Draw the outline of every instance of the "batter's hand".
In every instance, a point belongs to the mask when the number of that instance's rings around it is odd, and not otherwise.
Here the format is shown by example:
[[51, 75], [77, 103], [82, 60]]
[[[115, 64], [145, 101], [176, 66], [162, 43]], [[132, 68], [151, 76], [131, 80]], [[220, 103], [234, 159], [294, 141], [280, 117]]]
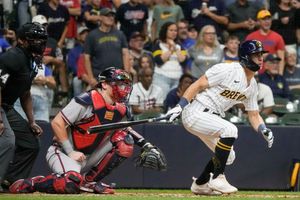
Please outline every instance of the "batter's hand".
[[182, 111], [182, 107], [180, 105], [176, 105], [175, 107], [168, 111], [166, 115], [169, 116], [170, 116], [169, 121], [169, 122], [173, 122], [175, 119], [179, 117]]
[[81, 152], [76, 151], [72, 151], [72, 152], [68, 154], [69, 157], [78, 162], [83, 162], [86, 158], [86, 156]]
[[261, 132], [264, 138], [267, 142], [268, 144], [268, 148], [271, 148], [274, 140], [274, 137], [272, 132], [271, 129], [267, 128], [266, 128], [261, 131]]
[[42, 128], [34, 122], [30, 124], [30, 127], [32, 131], [35, 135], [40, 136], [43, 132]]

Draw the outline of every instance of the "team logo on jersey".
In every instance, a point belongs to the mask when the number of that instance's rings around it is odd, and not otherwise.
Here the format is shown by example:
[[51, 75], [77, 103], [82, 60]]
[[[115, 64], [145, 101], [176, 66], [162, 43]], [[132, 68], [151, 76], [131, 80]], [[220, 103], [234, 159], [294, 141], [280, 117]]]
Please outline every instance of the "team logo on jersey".
[[114, 112], [110, 111], [106, 111], [104, 117], [104, 118], [108, 120], [112, 120], [114, 116]]
[[220, 93], [220, 95], [226, 98], [238, 101], [242, 101], [246, 99], [247, 97], [243, 94], [239, 92], [235, 91], [225, 90], [224, 91]]

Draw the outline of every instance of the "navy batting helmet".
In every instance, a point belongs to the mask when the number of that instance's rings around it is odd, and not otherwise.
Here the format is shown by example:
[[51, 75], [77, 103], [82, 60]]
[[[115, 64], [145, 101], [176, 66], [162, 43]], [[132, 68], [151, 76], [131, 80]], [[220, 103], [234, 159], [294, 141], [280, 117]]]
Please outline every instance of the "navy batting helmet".
[[17, 32], [17, 37], [23, 40], [29, 41], [28, 42], [28, 50], [32, 53], [36, 54], [37, 55], [43, 55], [44, 50], [46, 46], [46, 42], [48, 37], [48, 35], [45, 28], [40, 24], [38, 23], [25, 23]]
[[121, 69], [118, 69], [114, 67], [109, 67], [100, 73], [98, 77], [98, 83], [99, 81], [98, 87], [102, 88], [101, 84], [102, 82], [106, 82], [110, 84], [112, 87], [112, 95], [115, 101], [119, 102], [123, 102], [126, 101], [132, 89], [132, 78], [130, 74], [125, 71]]
[[252, 61], [251, 56], [251, 54], [260, 53], [265, 53], [268, 51], [265, 51], [261, 42], [257, 40], [247, 40], [240, 45], [238, 54], [240, 63], [244, 66], [255, 72], [259, 70], [260, 68], [260, 66]]

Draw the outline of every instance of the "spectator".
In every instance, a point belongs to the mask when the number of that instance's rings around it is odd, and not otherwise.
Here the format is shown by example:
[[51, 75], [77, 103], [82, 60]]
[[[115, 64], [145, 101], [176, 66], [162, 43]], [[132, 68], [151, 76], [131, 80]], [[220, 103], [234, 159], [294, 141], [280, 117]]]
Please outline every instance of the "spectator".
[[58, 47], [61, 48], [63, 47], [66, 36], [68, 30], [67, 26], [69, 21], [70, 15], [69, 17], [69, 12], [66, 7], [59, 4], [59, 0], [45, 0], [45, 2], [41, 4], [40, 5], [38, 9], [38, 14], [46, 17], [48, 21], [47, 31], [49, 35], [49, 37], [54, 38], [57, 42]]
[[187, 73], [185, 73], [180, 77], [178, 87], [173, 89], [168, 93], [166, 98], [164, 102], [164, 112], [166, 112], [170, 109], [176, 106], [182, 96], [187, 88], [192, 84], [194, 80], [193, 76]]
[[159, 34], [159, 41], [154, 45], [153, 55], [155, 63], [154, 75], [153, 80], [153, 84], [154, 84], [162, 88], [164, 95], [164, 99], [170, 90], [171, 89], [177, 87], [179, 79], [183, 72], [183, 68], [182, 67], [186, 59], [187, 55], [186, 51], [180, 44], [176, 42], [177, 40], [177, 27], [175, 23], [171, 22], [166, 22], [162, 27]]
[[188, 37], [194, 40], [196, 40], [198, 37], [198, 32], [196, 28], [193, 24], [190, 24], [188, 28]]
[[[49, 103], [52, 102], [51, 98], [53, 98], [53, 91], [56, 87], [56, 83], [54, 78], [52, 74], [52, 70], [50, 68], [43, 64], [41, 68], [38, 68], [38, 72], [36, 77], [35, 78], [32, 83], [32, 86], [30, 90], [31, 94], [32, 102], [33, 113], [35, 120], [40, 121], [49, 122], [50, 120], [50, 112], [52, 104]], [[19, 114], [25, 119], [27, 119], [25, 112], [23, 110], [19, 100], [14, 104], [14, 107]]]
[[300, 89], [300, 69], [298, 65], [297, 67], [297, 53], [295, 49], [291, 47], [287, 48], [286, 47], [286, 52], [285, 56], [286, 62], [285, 68], [284, 75], [283, 75], [287, 82], [290, 90], [295, 89]]
[[[49, 67], [50, 68], [54, 67], [59, 77], [61, 88], [58, 95], [61, 99], [61, 102], [57, 102], [61, 105], [60, 106], [66, 103], [68, 94], [68, 86], [69, 88], [68, 82], [66, 68], [66, 66], [63, 60], [62, 50], [58, 47], [58, 43], [57, 42], [54, 38], [50, 37], [48, 37], [46, 47], [43, 56], [43, 63]], [[35, 15], [37, 16], [33, 17], [32, 22], [34, 22], [38, 23], [42, 25], [47, 29], [48, 25], [48, 22], [45, 16], [41, 15]]]
[[211, 25], [205, 25], [201, 30], [195, 45], [191, 48], [188, 50], [189, 54], [192, 59], [191, 74], [196, 78], [198, 78], [203, 75], [206, 71], [208, 69], [212, 66], [216, 64], [221, 62], [223, 58], [223, 53], [219, 43], [217, 39], [215, 27]]
[[272, 90], [271, 89], [269, 86], [263, 83], [258, 82], [258, 98], [257, 96], [258, 105], [260, 113], [264, 115], [265, 116], [267, 116], [273, 113], [273, 108], [275, 104]]
[[196, 42], [196, 39], [192, 38], [189, 37], [189, 22], [186, 20], [181, 20], [177, 23], [178, 31], [178, 37], [179, 41], [184, 48], [187, 49], [191, 48]]
[[190, 15], [188, 16], [187, 20], [197, 28], [197, 31], [199, 31], [206, 25], [211, 25], [215, 27], [219, 42], [220, 41], [222, 41], [222, 37], [223, 31], [227, 25], [228, 23], [228, 19], [225, 15], [225, 9], [224, 2], [219, 0], [191, 0], [189, 3], [189, 11]]
[[154, 62], [152, 56], [153, 55], [144, 54], [139, 58], [138, 63], [138, 64], [135, 69], [137, 71], [139, 71], [139, 69], [144, 68], [149, 68], [154, 69]]
[[130, 39], [131, 35], [135, 32], [139, 32], [144, 35], [147, 36], [147, 27], [148, 11], [147, 7], [139, 2], [139, 0], [129, 0], [129, 2], [122, 4], [118, 9], [116, 13], [116, 18], [120, 23], [120, 29], [125, 35], [128, 41]]
[[85, 25], [91, 30], [98, 28], [100, 24], [100, 4], [101, 0], [92, 0], [86, 4], [83, 9], [84, 19]]
[[235, 0], [235, 2], [234, 2], [227, 7], [227, 11], [226, 12], [230, 21], [227, 28], [229, 30], [230, 34], [235, 35], [239, 38], [240, 41], [244, 41], [245, 37], [256, 28], [256, 16], [259, 10], [263, 8], [262, 4], [256, 2], [252, 2], [248, 0]]
[[239, 46], [240, 42], [239, 38], [237, 36], [233, 35], [229, 35], [227, 39], [226, 40], [224, 50], [224, 59], [223, 57], [224, 62], [239, 62], [238, 51]]
[[[82, 67], [84, 71], [84, 43], [89, 32], [89, 29], [85, 26], [79, 26], [77, 30], [77, 40], [75, 46], [69, 52], [67, 56], [67, 63], [69, 71], [72, 72], [73, 76], [73, 96], [77, 96], [84, 91], [83, 86], [83, 82], [88, 83], [86, 71], [81, 72], [79, 68], [80, 67]], [[77, 72], [80, 71], [79, 73]]]
[[267, 85], [263, 83], [259, 82], [258, 73], [256, 73], [254, 77], [257, 83], [258, 87], [258, 95], [257, 97], [258, 105], [260, 113], [261, 114], [264, 116], [268, 116], [273, 113], [273, 108], [275, 104], [274, 99], [273, 93], [270, 87]]
[[176, 23], [180, 20], [184, 18], [183, 12], [180, 6], [174, 4], [173, 0], [160, 0], [162, 1], [158, 1], [153, 10], [152, 32], [151, 36], [153, 42], [154, 41], [159, 37], [159, 35], [160, 31], [163, 25], [167, 22], [171, 22]]
[[129, 105], [131, 106], [132, 114], [138, 117], [138, 115], [143, 114], [158, 113], [162, 113], [163, 101], [163, 93], [162, 89], [158, 86], [157, 86], [152, 83], [153, 77], [153, 69], [149, 68], [141, 68], [138, 72], [139, 82], [134, 84], [133, 87], [129, 100]]
[[[178, 30], [178, 38], [180, 43], [183, 47], [183, 48], [187, 50], [192, 47], [196, 43], [196, 39], [193, 39], [189, 37], [188, 27], [189, 25], [188, 21], [184, 20], [180, 20], [177, 24]], [[192, 59], [191, 58], [187, 58], [187, 59], [184, 66], [183, 65], [184, 72], [185, 72], [189, 71], [192, 63]]]
[[133, 65], [136, 69], [137, 64], [138, 66], [138, 61], [140, 57], [144, 54], [149, 54], [149, 55], [153, 54], [151, 52], [144, 49], [145, 37], [144, 35], [139, 32], [135, 32], [131, 34], [129, 42], [129, 51], [130, 53], [133, 57], [134, 61]]
[[263, 83], [269, 86], [271, 89], [275, 98], [277, 97], [290, 99], [291, 101], [292, 97], [289, 88], [288, 84], [283, 76], [279, 74], [279, 64], [280, 58], [275, 54], [268, 54], [265, 59], [264, 62], [265, 67], [265, 71], [264, 73], [259, 75], [259, 82]]
[[11, 48], [11, 46], [5, 36], [7, 31], [7, 29], [1, 29], [0, 38], [0, 54], [4, 53], [6, 51], [10, 48]]
[[32, 1], [29, 2], [29, 0], [19, 0], [17, 5], [17, 9], [18, 23], [19, 27], [20, 27], [25, 24], [31, 21], [31, 17], [29, 12], [28, 12], [31, 5], [29, 4], [32, 4]]
[[[277, 54], [277, 55], [280, 59], [279, 70], [279, 74], [283, 75], [284, 65], [284, 53], [285, 43], [281, 35], [271, 30], [272, 21], [271, 17], [271, 13], [267, 10], [261, 10], [257, 15], [258, 25], [259, 23], [259, 28], [258, 30], [251, 33], [246, 37], [246, 40], [250, 40], [255, 39], [260, 41], [263, 43], [265, 50], [272, 54]], [[264, 71], [264, 68], [263, 68], [258, 72], [261, 73]]]
[[66, 49], [69, 50], [73, 48], [74, 47], [77, 33], [77, 23], [76, 18], [80, 16], [81, 14], [81, 0], [60, 0], [61, 5], [67, 7], [70, 17], [70, 21], [69, 19], [67, 30], [68, 30], [66, 34]]
[[295, 46], [297, 41], [296, 36], [296, 19], [295, 17], [296, 9], [292, 7], [291, 0], [279, 0], [278, 3], [272, 12], [272, 30], [273, 30], [282, 36], [284, 41], [286, 45], [291, 45]]
[[131, 71], [129, 64], [129, 57], [128, 46], [126, 38], [122, 32], [114, 28], [115, 22], [115, 12], [108, 8], [102, 8], [100, 11], [101, 26], [99, 28], [95, 29], [88, 34], [85, 44], [84, 48], [85, 54], [85, 63], [86, 71], [88, 75], [89, 79], [89, 85], [93, 87], [97, 84], [96, 78], [99, 73], [106, 68], [113, 66], [120, 67], [124, 66], [125, 70], [129, 72]]

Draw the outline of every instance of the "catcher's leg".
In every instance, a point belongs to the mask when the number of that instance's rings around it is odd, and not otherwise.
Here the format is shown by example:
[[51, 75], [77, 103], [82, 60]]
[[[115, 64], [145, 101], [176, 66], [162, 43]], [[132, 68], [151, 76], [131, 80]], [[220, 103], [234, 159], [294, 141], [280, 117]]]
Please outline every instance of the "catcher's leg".
[[[112, 170], [121, 164], [124, 160], [132, 155], [133, 151], [133, 146], [134, 142], [131, 136], [127, 132], [118, 130], [113, 135], [110, 140], [112, 144], [112, 149], [105, 154], [99, 162], [86, 173], [84, 178], [85, 182], [82, 186], [82, 190], [87, 191], [86, 186], [89, 185], [93, 192], [98, 193], [114, 193], [111, 187], [100, 182], [103, 178], [109, 174]], [[92, 182], [99, 182], [93, 185]]]
[[80, 192], [79, 186], [82, 179], [81, 175], [79, 173], [72, 171], [70, 171], [62, 175], [56, 175], [54, 174], [46, 176], [48, 177], [39, 176], [27, 179], [22, 179], [18, 180], [11, 185], [9, 189], [11, 193], [31, 193], [36, 191], [48, 193], [63, 194], [76, 194]]

